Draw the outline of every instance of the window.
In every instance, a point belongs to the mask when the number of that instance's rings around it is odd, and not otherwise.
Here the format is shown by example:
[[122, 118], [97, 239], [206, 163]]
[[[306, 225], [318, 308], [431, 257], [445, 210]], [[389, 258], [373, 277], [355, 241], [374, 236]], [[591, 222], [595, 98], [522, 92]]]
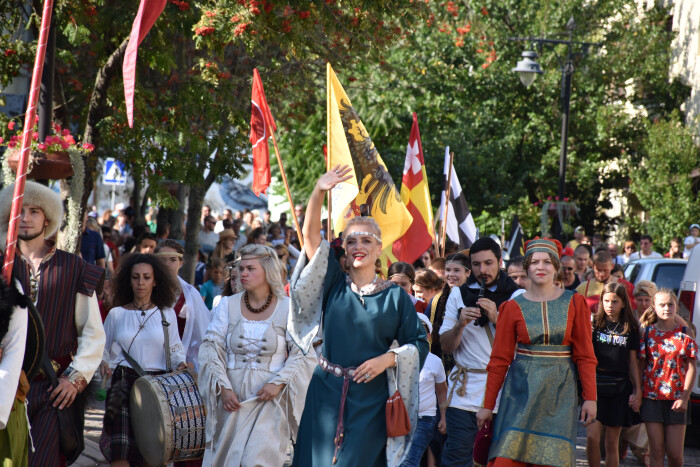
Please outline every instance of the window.
[[668, 264], [658, 264], [655, 269], [654, 273], [651, 280], [656, 283], [657, 287], [662, 288], [662, 287], [672, 289], [677, 295], [684, 274], [687, 262], [680, 263]]

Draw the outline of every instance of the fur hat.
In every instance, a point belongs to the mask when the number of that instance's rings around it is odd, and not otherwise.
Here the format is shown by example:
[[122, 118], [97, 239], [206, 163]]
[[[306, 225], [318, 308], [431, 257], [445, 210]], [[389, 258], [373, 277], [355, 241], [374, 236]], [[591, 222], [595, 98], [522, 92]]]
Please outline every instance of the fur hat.
[[[62, 222], [64, 213], [63, 204], [60, 196], [48, 187], [32, 181], [27, 180], [25, 183], [25, 189], [23, 201], [23, 206], [36, 206], [41, 208], [48, 222], [45, 232], [45, 238], [48, 238], [57, 232]], [[4, 248], [7, 235], [7, 230], [9, 226], [9, 220], [15, 184], [13, 183], [0, 191], [0, 238], [1, 243], [0, 248]]]

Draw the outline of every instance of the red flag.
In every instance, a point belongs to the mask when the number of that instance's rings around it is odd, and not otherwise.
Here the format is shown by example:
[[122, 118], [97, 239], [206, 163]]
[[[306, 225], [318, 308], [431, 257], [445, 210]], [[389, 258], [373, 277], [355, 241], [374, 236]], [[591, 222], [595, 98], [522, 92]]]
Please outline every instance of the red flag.
[[411, 264], [430, 248], [434, 238], [432, 209], [431, 205], [423, 152], [416, 113], [414, 111], [412, 129], [410, 134], [402, 180], [401, 194], [402, 200], [413, 217], [413, 221], [409, 229], [393, 244], [392, 251], [397, 260]]
[[124, 91], [129, 128], [133, 128], [133, 103], [135, 84], [135, 78], [137, 55], [138, 47], [162, 12], [168, 0], [141, 0], [138, 12], [133, 24], [123, 63], [123, 73]]
[[251, 122], [250, 141], [253, 146], [253, 184], [252, 189], [258, 197], [261, 192], [264, 193], [270, 184], [271, 179], [270, 170], [268, 139], [276, 129], [276, 126], [267, 103], [261, 78], [257, 68], [254, 71], [252, 91]]

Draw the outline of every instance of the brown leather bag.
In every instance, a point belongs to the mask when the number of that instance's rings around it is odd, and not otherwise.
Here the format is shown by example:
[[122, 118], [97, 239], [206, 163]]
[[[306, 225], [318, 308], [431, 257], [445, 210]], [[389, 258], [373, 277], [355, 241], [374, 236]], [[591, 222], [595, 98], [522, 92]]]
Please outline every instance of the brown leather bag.
[[411, 430], [411, 425], [409, 416], [403, 400], [400, 393], [397, 389], [393, 395], [386, 401], [386, 421], [387, 437], [400, 437], [409, 434]]

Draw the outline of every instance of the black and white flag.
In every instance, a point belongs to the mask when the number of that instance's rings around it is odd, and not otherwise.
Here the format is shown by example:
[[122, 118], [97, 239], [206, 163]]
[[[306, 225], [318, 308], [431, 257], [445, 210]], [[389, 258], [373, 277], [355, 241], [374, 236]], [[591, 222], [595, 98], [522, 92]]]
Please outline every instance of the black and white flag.
[[510, 259], [520, 256], [524, 256], [525, 236], [522, 226], [521, 226], [517, 215], [514, 215], [512, 220], [507, 252]]
[[[458, 179], [453, 164], [451, 168], [452, 174], [450, 180], [450, 193], [449, 206], [447, 210], [446, 234], [448, 238], [458, 244], [461, 249], [469, 248], [478, 237], [478, 232], [463, 193], [460, 183]], [[450, 164], [449, 149], [449, 145], [445, 150], [444, 177], [444, 188], [441, 195], [441, 201], [438, 218], [442, 223], [444, 216], [445, 197], [448, 180], [448, 172]]]

